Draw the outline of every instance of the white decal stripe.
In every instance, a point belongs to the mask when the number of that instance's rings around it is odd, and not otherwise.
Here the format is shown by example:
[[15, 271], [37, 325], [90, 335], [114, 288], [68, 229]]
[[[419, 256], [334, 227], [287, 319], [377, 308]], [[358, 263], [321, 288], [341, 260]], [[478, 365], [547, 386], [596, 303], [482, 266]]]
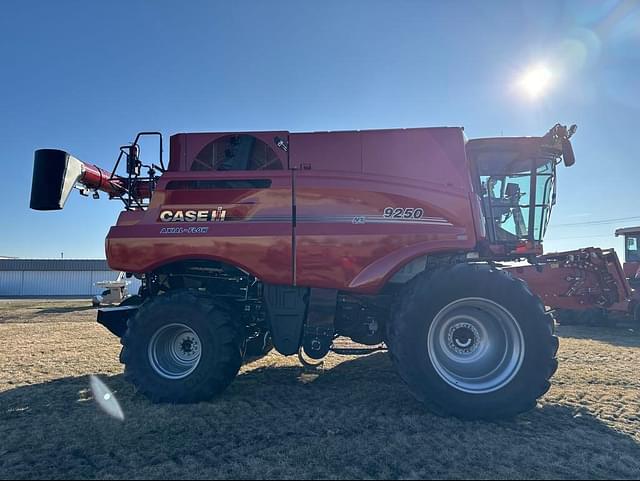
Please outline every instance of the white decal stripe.
[[[447, 219], [437, 218], [439, 219], [421, 218], [416, 219], [412, 218], [381, 218], [362, 216], [336, 217], [302, 217], [298, 216], [297, 221], [320, 222], [332, 222], [330, 221], [338, 222], [342, 221], [346, 222], [350, 222], [357, 217], [361, 217], [369, 221], [392, 222], [402, 221], [403, 222], [439, 222], [448, 223]], [[259, 221], [257, 220], [274, 221], [278, 220], [281, 221], [288, 220], [290, 217], [262, 217], [239, 219], [236, 220], [252, 220]], [[230, 220], [228, 216], [226, 220]]]
[[[354, 219], [361, 218], [365, 221], [358, 225], [371, 224], [382, 224], [386, 223], [401, 224], [414, 224], [437, 225], [453, 226], [453, 224], [446, 219], [433, 217], [413, 218], [392, 218], [381, 216], [335, 216], [331, 217], [313, 216], [297, 216], [297, 222], [312, 223], [353, 223]], [[288, 222], [292, 218], [288, 216], [274, 216], [272, 217], [263, 216], [251, 218], [239, 218], [227, 217], [224, 222], [254, 222], [258, 223], [279, 222]]]
[[393, 218], [395, 217], [372, 216], [366, 216], [367, 219], [376, 220], [382, 220], [386, 221], [393, 220], [403, 220], [416, 221], [420, 221], [425, 220], [423, 221], [444, 222], [448, 222], [448, 220], [443, 218], [427, 217], [414, 218], [412, 217], [404, 218], [406, 217], [401, 217]]
[[387, 220], [383, 221], [368, 221], [364, 224], [386, 224], [384, 223], [393, 224], [415, 224], [432, 225], [449, 226], [453, 226], [453, 224], [449, 222], [436, 222], [432, 221], [410, 220]]

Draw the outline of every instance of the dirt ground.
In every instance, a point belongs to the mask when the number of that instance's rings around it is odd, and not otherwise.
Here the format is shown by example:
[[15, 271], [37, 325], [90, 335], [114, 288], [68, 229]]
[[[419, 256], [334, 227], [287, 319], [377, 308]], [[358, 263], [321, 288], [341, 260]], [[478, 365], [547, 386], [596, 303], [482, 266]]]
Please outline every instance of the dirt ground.
[[[551, 389], [536, 410], [507, 423], [465, 422], [432, 415], [408, 394], [383, 352], [360, 358], [330, 356], [323, 372], [306, 372], [293, 360], [275, 354], [244, 367], [238, 379], [224, 395], [213, 402], [190, 406], [152, 405], [122, 380], [118, 340], [94, 322], [95, 312], [86, 301], [30, 301], [0, 301], [0, 479], [50, 478], [234, 478], [373, 478], [640, 478], [640, 334], [626, 329], [561, 327], [560, 367]], [[95, 404], [88, 386], [91, 373], [99, 376], [114, 392], [126, 416], [123, 422], [110, 418]]]

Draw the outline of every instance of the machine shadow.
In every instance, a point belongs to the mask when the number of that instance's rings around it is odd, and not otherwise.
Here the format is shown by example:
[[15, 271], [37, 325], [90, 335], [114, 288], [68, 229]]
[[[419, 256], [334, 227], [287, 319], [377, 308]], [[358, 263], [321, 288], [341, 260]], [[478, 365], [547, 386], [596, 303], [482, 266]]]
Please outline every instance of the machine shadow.
[[557, 327], [557, 332], [560, 338], [566, 338], [582, 340], [592, 340], [602, 342], [620, 347], [629, 347], [640, 348], [640, 329], [636, 328], [630, 328], [626, 326], [607, 327], [597, 326], [587, 326], [561, 325]]
[[[56, 307], [36, 308], [32, 309], [39, 315], [54, 314], [63, 314], [81, 312], [96, 310], [96, 307], [89, 305], [88, 306], [78, 307], [79, 306], [65, 307]], [[89, 304], [92, 301], [88, 301]]]
[[[246, 367], [226, 393], [211, 402], [185, 406], [152, 404], [140, 395], [119, 375], [100, 378], [115, 394], [125, 414], [124, 423], [111, 418], [97, 406], [90, 393], [88, 376], [66, 378], [0, 393], [0, 471], [5, 477], [187, 477], [292, 477], [333, 477], [337, 476], [374, 478], [423, 476], [485, 477], [478, 470], [478, 462], [496, 476], [537, 477], [632, 477], [640, 471], [640, 445], [631, 437], [619, 432], [592, 415], [562, 404], [547, 404], [514, 420], [495, 422], [468, 422], [434, 416], [408, 394], [386, 355], [381, 353], [343, 362], [322, 372], [309, 371], [297, 366], [268, 367], [270, 358]], [[279, 460], [275, 470], [269, 452]], [[185, 471], [184, 459], [193, 464]], [[261, 459], [272, 464], [261, 466]]]

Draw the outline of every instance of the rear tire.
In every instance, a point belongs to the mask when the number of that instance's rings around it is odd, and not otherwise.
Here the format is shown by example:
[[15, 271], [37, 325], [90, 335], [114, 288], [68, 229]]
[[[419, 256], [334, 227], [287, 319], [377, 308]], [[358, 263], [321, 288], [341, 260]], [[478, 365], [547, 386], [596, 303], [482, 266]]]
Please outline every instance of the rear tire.
[[237, 375], [242, 362], [240, 341], [226, 305], [211, 295], [197, 290], [178, 290], [147, 300], [139, 309], [136, 315], [128, 321], [128, 329], [121, 341], [123, 346], [120, 358], [125, 367], [125, 379], [132, 383], [140, 392], [154, 402], [191, 403], [206, 401], [223, 392]]
[[554, 320], [545, 311], [540, 299], [532, 294], [525, 283], [505, 272], [485, 265], [461, 264], [439, 268], [422, 274], [412, 280], [402, 298], [397, 313], [388, 328], [388, 344], [394, 364], [413, 394], [438, 414], [455, 416], [466, 419], [491, 419], [512, 417], [535, 407], [538, 399], [550, 389], [549, 380], [557, 369], [558, 340], [554, 335]]

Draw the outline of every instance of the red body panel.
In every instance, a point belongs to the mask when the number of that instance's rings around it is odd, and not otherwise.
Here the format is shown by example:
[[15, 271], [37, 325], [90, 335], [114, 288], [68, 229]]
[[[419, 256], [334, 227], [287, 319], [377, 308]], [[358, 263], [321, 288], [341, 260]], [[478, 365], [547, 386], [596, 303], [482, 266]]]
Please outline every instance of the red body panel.
[[[210, 173], [204, 172], [164, 173], [147, 211], [131, 213], [123, 213], [116, 226], [112, 227], [107, 237], [107, 258], [112, 269], [138, 273], [148, 272], [162, 265], [186, 259], [206, 259], [222, 261], [235, 265], [257, 276], [278, 284], [291, 284], [292, 277], [291, 174], [287, 171], [280, 171], [261, 176], [271, 180], [273, 185], [268, 189], [166, 190], [169, 181], [210, 178]], [[165, 209], [216, 209], [221, 206], [225, 208], [229, 218], [238, 217], [238, 221], [231, 220], [223, 222], [171, 224], [159, 222], [160, 210]], [[216, 179], [230, 179], [257, 178], [262, 177], [255, 172], [218, 172]], [[207, 232], [161, 234], [163, 228], [195, 228], [208, 227]]]
[[[295, 173], [297, 215], [296, 232], [296, 279], [298, 284], [319, 287], [349, 289], [372, 293], [378, 290], [395, 271], [414, 258], [428, 253], [466, 251], [474, 248], [476, 241], [469, 198], [471, 184], [461, 129], [439, 128], [328, 133], [294, 134], [290, 136], [290, 164], [304, 167]], [[382, 216], [385, 207], [402, 207], [423, 209], [425, 215], [417, 222], [393, 221]], [[364, 219], [361, 224], [355, 219]]]
[[[250, 133], [257, 138], [273, 146], [275, 137], [289, 143], [286, 150], [275, 147], [274, 151], [284, 166], [283, 170], [230, 171], [189, 171], [194, 158], [207, 144], [230, 134], [180, 134], [172, 137], [169, 171], [162, 175], [147, 212], [124, 212], [107, 237], [107, 257], [112, 268], [137, 273], [148, 272], [164, 264], [185, 259], [214, 259], [238, 266], [269, 283], [334, 288], [369, 293], [376, 293], [395, 272], [412, 259], [433, 252], [466, 252], [474, 249], [478, 240], [477, 233], [484, 234], [477, 195], [473, 191], [462, 130], [457, 128], [427, 128], [423, 129], [302, 134], [282, 132]], [[225, 222], [160, 222], [160, 213], [165, 210], [195, 209], [214, 210], [219, 208], [226, 212]], [[215, 188], [190, 188], [184, 181], [243, 181], [257, 182], [255, 187]], [[405, 208], [404, 215], [420, 209], [420, 218], [384, 217], [385, 208]], [[183, 181], [178, 189], [174, 181]]]

